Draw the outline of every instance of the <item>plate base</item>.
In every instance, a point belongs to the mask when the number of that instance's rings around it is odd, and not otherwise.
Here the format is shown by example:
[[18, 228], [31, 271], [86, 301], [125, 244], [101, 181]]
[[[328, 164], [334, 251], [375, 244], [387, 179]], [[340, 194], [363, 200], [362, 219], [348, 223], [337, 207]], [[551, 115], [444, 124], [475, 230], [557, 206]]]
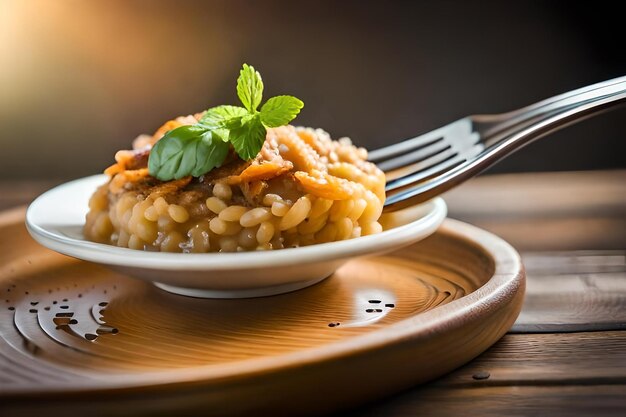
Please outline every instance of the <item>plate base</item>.
[[271, 296], [287, 293], [302, 289], [316, 284], [329, 277], [326, 276], [312, 280], [255, 289], [229, 290], [214, 290], [179, 287], [161, 283], [155, 282], [154, 285], [163, 290], [174, 294], [197, 298], [222, 299], [228, 299], [251, 298]]

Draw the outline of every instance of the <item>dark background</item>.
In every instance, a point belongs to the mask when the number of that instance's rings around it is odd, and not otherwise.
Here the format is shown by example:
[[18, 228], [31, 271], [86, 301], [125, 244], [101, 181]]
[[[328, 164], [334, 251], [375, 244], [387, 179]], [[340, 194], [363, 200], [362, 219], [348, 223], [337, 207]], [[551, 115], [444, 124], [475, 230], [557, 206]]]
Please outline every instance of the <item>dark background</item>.
[[[285, 93], [297, 95], [306, 105], [295, 123], [323, 128], [336, 137], [348, 135], [356, 142], [371, 149], [420, 134], [470, 114], [505, 112], [571, 89], [626, 74], [623, 22], [614, 2], [574, 2], [438, 1], [434, 2], [296, 1], [38, 1], [6, 0], [0, 1], [0, 178], [41, 178], [68, 179], [98, 172], [112, 162], [115, 150], [129, 147], [131, 140], [140, 133], [151, 133], [168, 119], [221, 104], [236, 104], [235, 81], [242, 62], [253, 64], [263, 75], [267, 96]], [[577, 170], [625, 167], [626, 110], [621, 109], [569, 128], [533, 144], [495, 167], [490, 172]]]

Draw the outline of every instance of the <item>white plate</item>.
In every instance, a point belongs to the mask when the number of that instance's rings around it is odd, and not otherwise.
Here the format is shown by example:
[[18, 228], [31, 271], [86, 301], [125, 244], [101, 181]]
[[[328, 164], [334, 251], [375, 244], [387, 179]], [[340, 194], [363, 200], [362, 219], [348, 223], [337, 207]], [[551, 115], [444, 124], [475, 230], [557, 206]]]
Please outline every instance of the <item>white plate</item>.
[[29, 206], [26, 216], [26, 225], [30, 234], [42, 245], [56, 251], [76, 258], [101, 264], [130, 276], [152, 282], [160, 288], [178, 294], [197, 297], [226, 298], [258, 297], [288, 292], [312, 285], [331, 275], [336, 269], [351, 258], [387, 252], [418, 241], [433, 233], [443, 221], [447, 212], [445, 202], [439, 197], [421, 205], [390, 214], [381, 220], [386, 230], [382, 233], [349, 240], [281, 250], [232, 253], [186, 254], [141, 251], [86, 241], [82, 232], [89, 199], [97, 187], [109, 179], [104, 175], [95, 175], [63, 184], [41, 195]]

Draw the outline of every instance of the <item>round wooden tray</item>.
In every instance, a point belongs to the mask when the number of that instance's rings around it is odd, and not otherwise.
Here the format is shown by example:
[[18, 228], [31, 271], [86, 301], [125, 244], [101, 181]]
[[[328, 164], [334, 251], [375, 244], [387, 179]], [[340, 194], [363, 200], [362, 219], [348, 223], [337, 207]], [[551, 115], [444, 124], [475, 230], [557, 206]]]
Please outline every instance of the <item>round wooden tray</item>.
[[23, 226], [24, 212], [22, 208], [0, 214], [0, 375], [0, 409], [20, 415], [63, 412], [96, 415], [134, 415], [158, 413], [163, 415], [316, 414], [364, 403], [444, 374], [482, 353], [508, 330], [520, 312], [524, 290], [524, 271], [517, 253], [504, 241], [470, 225], [448, 219], [436, 234], [414, 245], [388, 255], [352, 260], [328, 279], [307, 289], [272, 297], [232, 300], [206, 300], [173, 295], [148, 284], [50, 251], [33, 242]]

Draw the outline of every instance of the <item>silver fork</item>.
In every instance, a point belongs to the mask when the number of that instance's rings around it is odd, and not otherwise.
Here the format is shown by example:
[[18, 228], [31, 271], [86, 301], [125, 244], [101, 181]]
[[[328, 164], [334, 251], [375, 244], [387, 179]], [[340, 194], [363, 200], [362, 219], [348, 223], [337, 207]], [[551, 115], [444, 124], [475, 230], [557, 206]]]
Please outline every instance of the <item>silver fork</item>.
[[517, 110], [501, 114], [469, 116], [420, 136], [370, 152], [369, 160], [376, 163], [387, 175], [385, 211], [389, 212], [420, 203], [440, 194], [474, 176], [529, 143], [548, 134], [592, 116], [626, 103], [626, 76], [574, 90]]

